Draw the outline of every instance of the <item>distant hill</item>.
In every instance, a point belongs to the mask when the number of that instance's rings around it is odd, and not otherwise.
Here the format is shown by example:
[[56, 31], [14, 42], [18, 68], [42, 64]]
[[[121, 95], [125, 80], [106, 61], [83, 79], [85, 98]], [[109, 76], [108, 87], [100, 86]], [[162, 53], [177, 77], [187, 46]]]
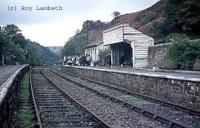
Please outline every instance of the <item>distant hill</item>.
[[45, 47], [36, 42], [29, 42], [29, 52], [31, 61], [30, 64], [35, 65], [40, 65], [47, 64], [45, 65], [54, 64], [58, 63], [58, 55], [57, 55], [48, 48]]
[[61, 54], [63, 47], [64, 46], [50, 46], [46, 47], [48, 48], [54, 53], [58, 55], [62, 55]]

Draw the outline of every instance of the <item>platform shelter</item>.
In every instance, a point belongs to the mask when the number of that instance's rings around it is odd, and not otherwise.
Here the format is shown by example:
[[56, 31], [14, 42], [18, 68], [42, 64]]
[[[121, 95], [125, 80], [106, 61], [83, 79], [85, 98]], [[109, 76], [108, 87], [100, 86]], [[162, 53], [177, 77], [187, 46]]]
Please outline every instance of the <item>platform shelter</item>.
[[114, 66], [118, 66], [120, 65], [120, 61], [122, 61], [126, 64], [124, 65], [129, 65], [133, 67], [134, 68], [140, 68], [147, 67], [148, 65], [148, 47], [154, 45], [154, 39], [135, 29], [128, 24], [120, 24], [113, 26], [103, 31], [103, 41], [105, 46], [110, 46], [111, 52], [111, 65]]

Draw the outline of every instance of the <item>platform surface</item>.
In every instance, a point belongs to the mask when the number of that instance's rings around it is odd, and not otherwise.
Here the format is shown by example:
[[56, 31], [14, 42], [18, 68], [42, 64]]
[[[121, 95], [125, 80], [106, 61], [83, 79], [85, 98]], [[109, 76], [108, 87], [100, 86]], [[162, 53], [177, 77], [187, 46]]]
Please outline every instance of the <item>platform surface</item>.
[[106, 67], [98, 66], [94, 67], [88, 66], [75, 66], [73, 67], [84, 68], [93, 69], [95, 70], [108, 71], [121, 73], [125, 73], [139, 75], [154, 77], [167, 78], [171, 79], [184, 80], [196, 82], [200, 82], [200, 72], [198, 71], [185, 71], [169, 70], [159, 70], [155, 71], [151, 69], [136, 69], [125, 67]]
[[24, 65], [10, 65], [8, 66], [0, 66], [0, 86], [14, 73], [20, 68]]

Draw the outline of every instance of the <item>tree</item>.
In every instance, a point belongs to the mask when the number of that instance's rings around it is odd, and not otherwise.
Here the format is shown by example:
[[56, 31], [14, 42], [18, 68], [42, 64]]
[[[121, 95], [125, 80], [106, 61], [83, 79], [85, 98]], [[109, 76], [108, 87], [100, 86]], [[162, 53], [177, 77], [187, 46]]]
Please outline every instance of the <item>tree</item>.
[[74, 36], [75, 37], [70, 38], [68, 42], [65, 43], [67, 44], [65, 44], [63, 52], [64, 52], [63, 54], [68, 56], [75, 55], [79, 55], [83, 53], [84, 52], [84, 48], [87, 44], [87, 33], [80, 33]]
[[75, 35], [80, 33], [80, 30], [78, 29], [76, 30], [75, 31]]
[[120, 12], [118, 11], [114, 11], [112, 14], [114, 18], [118, 18], [120, 14]]
[[6, 45], [8, 42], [8, 41], [5, 34], [1, 32], [0, 33], [0, 65], [1, 65], [5, 64], [4, 59], [5, 61], [4, 57], [5, 59], [5, 49]]
[[[15, 56], [15, 60], [19, 62], [20, 63], [25, 63], [26, 61], [25, 54], [26, 54], [25, 50], [26, 52], [26, 46], [27, 42], [21, 31], [16, 25], [12, 24], [4, 26], [2, 32], [5, 34], [8, 41], [6, 43], [4, 40], [5, 46], [4, 44], [5, 48], [5, 52], [8, 53], [5, 55], [9, 58], [13, 58], [11, 57]], [[7, 63], [9, 63], [13, 60], [9, 59], [11, 60]]]
[[[28, 63], [32, 65], [54, 64], [55, 64], [57, 60], [58, 60], [56, 55], [47, 48], [44, 47], [35, 42], [25, 39], [21, 31], [16, 25], [13, 24], [11, 25], [4, 26], [2, 32], [0, 32], [0, 49], [1, 47], [0, 55], [1, 57], [3, 53], [5, 56], [6, 54], [6, 61], [5, 59], [6, 64], [14, 64], [13, 62], [17, 61], [18, 62], [21, 64]], [[0, 57], [0, 61], [1, 60], [3, 59]], [[2, 51], [2, 47], [4, 48]]]
[[86, 32], [94, 30], [102, 29], [106, 27], [108, 25], [104, 22], [99, 21], [101, 20], [94, 21], [88, 20], [83, 23], [81, 32]]
[[200, 16], [199, 12], [200, 8], [200, 1], [198, 0], [167, 0], [165, 12], [165, 16], [166, 20], [165, 19], [166, 26], [165, 24], [167, 30], [168, 29], [170, 30], [168, 31], [175, 30], [189, 31], [193, 30], [198, 31], [200, 30]]
[[14, 35], [12, 39], [14, 42], [24, 48], [26, 48], [27, 42], [27, 41], [23, 35], [22, 33], [18, 33]]
[[186, 0], [182, 6], [181, 13], [180, 11], [180, 16], [181, 20], [185, 26], [184, 25], [183, 28], [184, 30], [184, 26], [185, 27], [187, 31], [187, 28], [195, 30], [199, 30], [200, 28], [200, 16], [199, 12], [200, 8], [200, 1], [198, 0]]
[[22, 32], [21, 31], [16, 25], [12, 24], [8, 25], [4, 27], [3, 28], [3, 32], [8, 36], [12, 38], [18, 34]]
[[[107, 24], [104, 22], [99, 21], [101, 20], [94, 21], [88, 20], [83, 23], [81, 31], [78, 33], [77, 33], [66, 42], [64, 48], [62, 52], [62, 56], [68, 56], [75, 55], [79, 55], [84, 53], [84, 48], [90, 43], [99, 37], [101, 36], [97, 34], [98, 32], [99, 32], [106, 27], [107, 27]], [[97, 33], [95, 33], [96, 31]]]
[[24, 63], [26, 58], [25, 57], [25, 51], [20, 45], [16, 45], [15, 48], [15, 52], [13, 54], [15, 55], [18, 62]]

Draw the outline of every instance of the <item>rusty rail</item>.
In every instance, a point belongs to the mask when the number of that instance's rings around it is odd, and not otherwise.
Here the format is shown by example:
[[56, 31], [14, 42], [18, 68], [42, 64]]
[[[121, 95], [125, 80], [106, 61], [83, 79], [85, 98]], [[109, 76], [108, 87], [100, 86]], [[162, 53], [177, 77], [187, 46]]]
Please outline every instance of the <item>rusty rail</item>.
[[33, 89], [32, 83], [31, 74], [32, 71], [30, 71], [29, 78], [29, 82], [31, 90], [32, 99], [33, 99], [34, 106], [36, 113], [38, 124], [39, 128], [43, 128], [41, 120], [38, 109], [37, 105], [34, 94]]

